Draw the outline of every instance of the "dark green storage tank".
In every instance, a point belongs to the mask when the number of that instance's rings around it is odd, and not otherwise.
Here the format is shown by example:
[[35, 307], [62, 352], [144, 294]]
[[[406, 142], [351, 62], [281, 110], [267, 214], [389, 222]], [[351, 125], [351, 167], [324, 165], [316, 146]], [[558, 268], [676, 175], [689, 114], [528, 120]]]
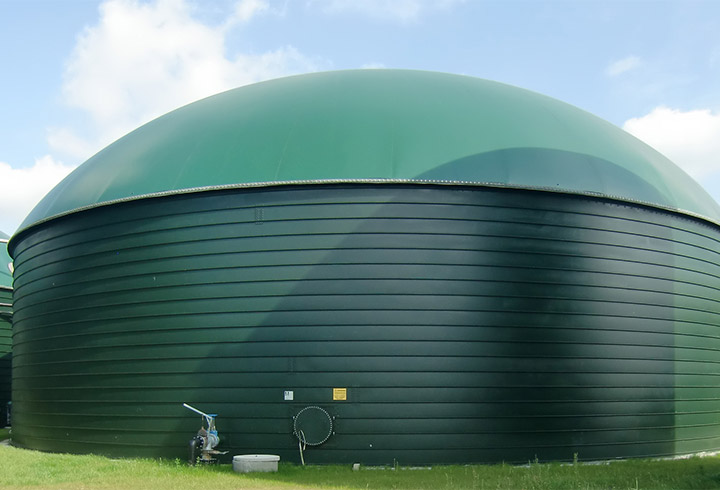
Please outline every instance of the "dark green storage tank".
[[12, 261], [8, 254], [7, 245], [9, 237], [0, 230], [0, 427], [4, 427], [8, 420], [7, 410], [11, 397], [11, 355], [12, 299]]
[[720, 208], [694, 181], [661, 155], [616, 127], [561, 102], [517, 88], [468, 77], [412, 71], [372, 70], [303, 75], [239, 88], [181, 108], [142, 127], [100, 152], [65, 179], [34, 209], [9, 244], [15, 264], [13, 371], [14, 443], [41, 450], [101, 453], [116, 456], [182, 457], [200, 421], [182, 402], [214, 414], [228, 454], [271, 453], [293, 462], [300, 459], [295, 429], [307, 431], [306, 462], [435, 463], [583, 459], [673, 455], [720, 449], [720, 313]]

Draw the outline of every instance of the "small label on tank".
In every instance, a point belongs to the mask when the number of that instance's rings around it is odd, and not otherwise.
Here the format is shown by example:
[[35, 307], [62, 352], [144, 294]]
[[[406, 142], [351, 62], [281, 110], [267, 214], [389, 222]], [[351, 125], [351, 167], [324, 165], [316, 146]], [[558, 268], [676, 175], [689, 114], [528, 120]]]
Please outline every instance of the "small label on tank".
[[347, 389], [345, 388], [333, 388], [333, 400], [338, 401], [346, 401], [347, 399]]
[[294, 399], [294, 392], [292, 391], [287, 390], [285, 391], [284, 392], [284, 400], [289, 401], [295, 400]]

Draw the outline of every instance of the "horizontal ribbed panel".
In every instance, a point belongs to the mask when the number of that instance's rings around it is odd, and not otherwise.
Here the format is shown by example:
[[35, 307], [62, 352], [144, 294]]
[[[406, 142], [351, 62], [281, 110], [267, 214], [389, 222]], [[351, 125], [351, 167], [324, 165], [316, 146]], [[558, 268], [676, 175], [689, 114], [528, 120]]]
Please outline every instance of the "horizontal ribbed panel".
[[[718, 230], [707, 223], [667, 212], [592, 198], [496, 189], [395, 186], [321, 186], [214, 192], [142, 200], [79, 213], [38, 226], [16, 238], [13, 367], [14, 441], [37, 449], [184, 458], [187, 442], [199, 426], [199, 419], [180, 405], [184, 402], [218, 415], [218, 428], [230, 453], [274, 453], [292, 461], [299, 458], [291, 417], [310, 404], [325, 408], [335, 419], [335, 434], [323, 445], [307, 450], [309, 462], [422, 463], [572, 459], [574, 452], [584, 459], [663, 455], [720, 448], [719, 329], [720, 266]], [[347, 401], [333, 401], [333, 388], [347, 388]], [[293, 401], [282, 400], [285, 389], [294, 391]]]

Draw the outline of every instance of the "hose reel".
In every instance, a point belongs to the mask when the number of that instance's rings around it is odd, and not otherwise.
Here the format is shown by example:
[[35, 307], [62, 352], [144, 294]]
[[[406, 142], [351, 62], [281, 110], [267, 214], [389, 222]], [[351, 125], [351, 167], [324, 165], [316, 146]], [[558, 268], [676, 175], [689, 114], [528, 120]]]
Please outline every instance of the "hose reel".
[[309, 446], [318, 446], [326, 442], [333, 433], [333, 419], [327, 411], [320, 407], [316, 406], [308, 406], [299, 411], [293, 418], [293, 434], [298, 438], [299, 444], [299, 450], [302, 464], [305, 465], [303, 451]]

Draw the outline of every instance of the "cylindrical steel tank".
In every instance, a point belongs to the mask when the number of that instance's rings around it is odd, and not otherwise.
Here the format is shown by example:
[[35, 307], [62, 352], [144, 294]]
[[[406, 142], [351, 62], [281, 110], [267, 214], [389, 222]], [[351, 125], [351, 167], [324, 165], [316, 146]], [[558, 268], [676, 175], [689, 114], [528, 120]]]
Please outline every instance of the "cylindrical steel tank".
[[8, 420], [7, 410], [11, 397], [11, 342], [12, 310], [12, 263], [7, 250], [8, 236], [0, 230], [0, 427], [5, 426]]
[[468, 77], [412, 71], [374, 70], [305, 75], [244, 87], [189, 105], [138, 129], [89, 160], [52, 191], [30, 215], [9, 243], [15, 266], [13, 371], [14, 443], [35, 449], [140, 456], [182, 457], [200, 421], [182, 402], [216, 414], [223, 448], [233, 453], [278, 454], [285, 460], [299, 461], [298, 438], [306, 440], [305, 462], [432, 463], [582, 459], [672, 455], [720, 449], [720, 389], [715, 381], [720, 355], [718, 292], [720, 288], [720, 208], [697, 184], [665, 158], [617, 128], [566, 104], [520, 89]]

